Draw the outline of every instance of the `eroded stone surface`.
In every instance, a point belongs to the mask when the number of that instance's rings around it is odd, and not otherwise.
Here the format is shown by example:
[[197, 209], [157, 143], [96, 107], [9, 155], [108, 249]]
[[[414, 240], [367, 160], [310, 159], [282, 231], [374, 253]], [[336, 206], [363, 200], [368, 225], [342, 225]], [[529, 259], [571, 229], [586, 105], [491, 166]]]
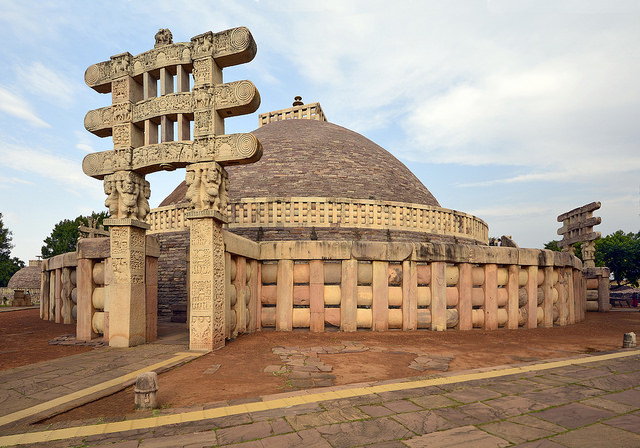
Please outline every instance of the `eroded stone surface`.
[[305, 388], [332, 386], [335, 375], [327, 374], [334, 369], [320, 360], [318, 354], [343, 354], [369, 352], [396, 354], [413, 354], [417, 357], [407, 366], [420, 372], [427, 370], [447, 371], [449, 364], [455, 357], [451, 356], [436, 356], [382, 347], [369, 347], [357, 341], [344, 341], [342, 345], [314, 347], [286, 347], [280, 346], [272, 348], [272, 352], [280, 357], [282, 366], [266, 366], [265, 372], [284, 376], [290, 380], [293, 387]]

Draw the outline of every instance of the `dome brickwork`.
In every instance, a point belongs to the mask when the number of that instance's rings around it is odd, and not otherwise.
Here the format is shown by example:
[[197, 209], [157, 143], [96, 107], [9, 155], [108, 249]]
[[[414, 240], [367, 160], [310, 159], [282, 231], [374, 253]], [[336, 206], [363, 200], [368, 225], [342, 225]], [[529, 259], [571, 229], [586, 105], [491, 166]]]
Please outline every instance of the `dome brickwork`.
[[[402, 202], [434, 206], [439, 206], [438, 201], [407, 167], [387, 151], [360, 134], [328, 122], [296, 119], [273, 122], [252, 132], [261, 142], [264, 148], [262, 159], [253, 164], [227, 168], [230, 180], [229, 196], [231, 201], [254, 197], [329, 197]], [[184, 201], [186, 186], [184, 182], [159, 205], [166, 206]]]
[[38, 265], [31, 265], [20, 269], [14, 274], [9, 281], [7, 287], [13, 289], [40, 289], [41, 283], [41, 267]]

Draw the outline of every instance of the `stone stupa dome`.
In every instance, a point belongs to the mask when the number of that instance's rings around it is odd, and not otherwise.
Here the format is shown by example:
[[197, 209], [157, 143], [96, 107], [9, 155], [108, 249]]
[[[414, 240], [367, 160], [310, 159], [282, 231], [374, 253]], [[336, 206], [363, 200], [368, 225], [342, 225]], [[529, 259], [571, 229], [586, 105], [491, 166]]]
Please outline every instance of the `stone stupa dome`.
[[[390, 153], [364, 136], [340, 126], [328, 122], [311, 120], [287, 120], [270, 123], [252, 132], [263, 144], [263, 156], [258, 162], [247, 165], [226, 167], [230, 180], [229, 196], [231, 201], [254, 197], [328, 197], [402, 202], [434, 206], [439, 206], [438, 201], [408, 168]], [[159, 206], [165, 206], [185, 201], [186, 185], [183, 181]]]
[[[251, 164], [226, 167], [229, 177], [228, 230], [255, 241], [311, 239], [330, 240], [412, 241], [452, 241], [456, 239], [474, 244], [486, 244], [487, 224], [470, 215], [442, 208], [434, 196], [406, 166], [388, 151], [360, 134], [327, 121], [319, 103], [304, 104], [297, 98], [292, 108], [260, 114], [260, 127], [252, 132], [262, 144], [263, 154], [259, 161]], [[187, 187], [184, 180], [160, 205], [149, 221], [154, 231], [178, 230], [189, 224], [182, 217], [188, 205], [186, 198]]]

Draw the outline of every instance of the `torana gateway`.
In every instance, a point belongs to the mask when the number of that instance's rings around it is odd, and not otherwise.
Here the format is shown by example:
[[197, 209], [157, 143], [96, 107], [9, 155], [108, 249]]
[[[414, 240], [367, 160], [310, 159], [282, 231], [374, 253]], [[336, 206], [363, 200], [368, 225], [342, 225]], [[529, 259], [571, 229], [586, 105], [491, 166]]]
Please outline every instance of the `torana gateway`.
[[[84, 126], [99, 137], [113, 136], [113, 150], [88, 155], [82, 165], [85, 173], [104, 182], [111, 237], [81, 239], [77, 252], [43, 262], [41, 313], [44, 319], [77, 323], [77, 337], [84, 340], [101, 336], [113, 346], [131, 346], [155, 340], [158, 318], [188, 321], [191, 350], [213, 350], [240, 334], [271, 328], [282, 331], [305, 327], [312, 332], [398, 329], [404, 331], [538, 328], [572, 324], [583, 320], [587, 309], [587, 289], [596, 291], [596, 309], [604, 309], [608, 274], [590, 272], [587, 280], [580, 260], [566, 252], [488, 245], [488, 227], [480, 218], [443, 208], [426, 187], [393, 155], [361, 135], [328, 122], [319, 103], [304, 104], [298, 96], [291, 108], [260, 114], [259, 128], [251, 133], [225, 135], [224, 118], [255, 112], [261, 100], [251, 81], [222, 82], [222, 68], [251, 61], [257, 46], [246, 27], [200, 35], [185, 43], [173, 43], [169, 30], [158, 32], [154, 49], [136, 56], [124, 53], [86, 69], [86, 83], [100, 93], [111, 93], [112, 105], [88, 112]], [[151, 187], [144, 177], [149, 172], [186, 168], [185, 180], [157, 209], [149, 210]]]

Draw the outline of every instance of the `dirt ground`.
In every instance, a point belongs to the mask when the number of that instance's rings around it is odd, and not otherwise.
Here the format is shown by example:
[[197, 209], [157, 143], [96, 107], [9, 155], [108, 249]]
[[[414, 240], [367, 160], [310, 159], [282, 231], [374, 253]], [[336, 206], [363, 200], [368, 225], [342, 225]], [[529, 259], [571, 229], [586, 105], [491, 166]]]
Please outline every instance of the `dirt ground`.
[[[571, 326], [529, 330], [467, 331], [369, 332], [344, 333], [334, 332], [321, 334], [298, 331], [287, 333], [264, 331], [240, 337], [218, 350], [159, 376], [159, 402], [163, 408], [185, 407], [225, 400], [232, 400], [295, 390], [286, 375], [265, 373], [266, 366], [282, 364], [280, 358], [271, 351], [275, 347], [297, 348], [308, 353], [311, 347], [338, 347], [353, 343], [373, 349], [355, 353], [318, 354], [320, 361], [331, 367], [335, 385], [424, 375], [440, 372], [433, 370], [419, 372], [407, 367], [420, 353], [436, 358], [449, 358], [448, 371], [455, 371], [619, 349], [625, 332], [640, 333], [640, 311], [630, 308], [628, 312], [588, 313], [585, 321]], [[74, 328], [39, 321], [37, 310], [0, 313], [0, 369], [90, 350], [86, 347], [47, 346], [47, 341], [53, 337], [72, 332]], [[130, 388], [55, 417], [47, 422], [96, 418], [115, 419], [133, 412], [133, 392]]]
[[39, 319], [39, 309], [29, 309], [18, 311], [0, 312], [0, 370], [14, 368], [33, 363], [67, 356], [92, 350], [92, 347], [82, 346], [59, 346], [49, 345], [48, 341], [56, 337], [66, 334], [75, 334], [75, 324], [69, 325], [57, 324]]

